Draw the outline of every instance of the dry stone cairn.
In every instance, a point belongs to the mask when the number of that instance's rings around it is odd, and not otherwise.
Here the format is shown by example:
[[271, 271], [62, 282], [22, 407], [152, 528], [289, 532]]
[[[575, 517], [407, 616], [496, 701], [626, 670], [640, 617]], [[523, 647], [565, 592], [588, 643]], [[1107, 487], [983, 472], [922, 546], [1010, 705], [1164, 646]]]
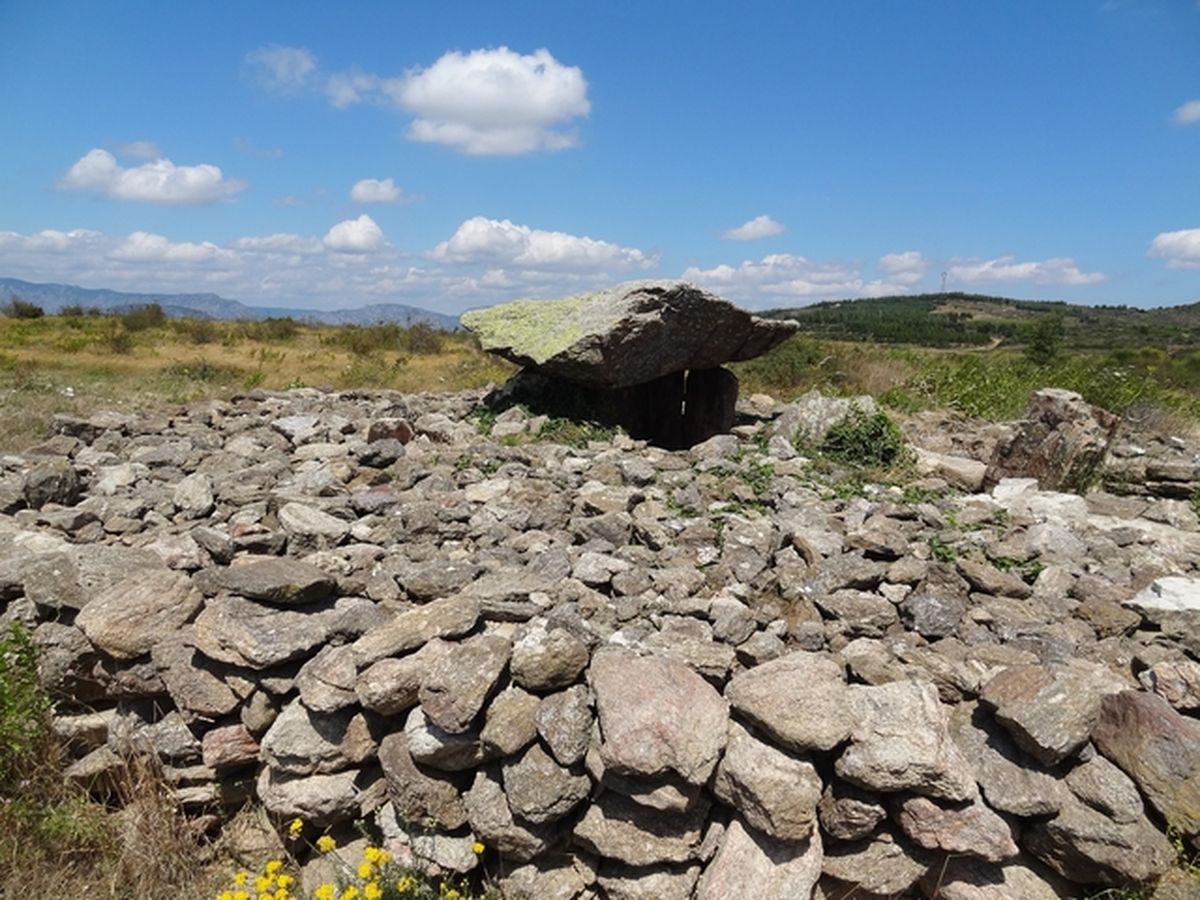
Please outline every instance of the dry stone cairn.
[[690, 447], [714, 435], [728, 432], [734, 425], [738, 380], [723, 364], [758, 357], [797, 331], [796, 322], [766, 320], [746, 313], [724, 299], [681, 281], [636, 281], [595, 293], [552, 300], [522, 300], [464, 314], [461, 322], [479, 337], [482, 347], [526, 368], [508, 394], [585, 410], [609, 423], [622, 426], [632, 436], [671, 449]]
[[580, 448], [534, 439], [528, 421], [514, 414], [517, 442], [481, 436], [469, 417], [481, 394], [254, 392], [165, 414], [57, 418], [53, 437], [26, 454], [0, 456], [0, 618], [25, 624], [41, 650], [40, 677], [57, 698], [55, 728], [75, 756], [67, 777], [102, 795], [129, 753], [153, 755], [180, 804], [210, 828], [247, 801], [261, 805], [283, 830], [293, 817], [346, 836], [365, 819], [398, 857], [444, 873], [487, 869], [508, 898], [824, 898], [839, 897], [1064, 898], [1161, 876], [1176, 858], [1167, 829], [1195, 848], [1200, 827], [1200, 519], [1183, 500], [1094, 491], [1083, 496], [1042, 489], [1032, 476], [965, 488], [947, 477], [987, 463], [955, 452], [976, 445], [974, 433], [937, 433], [935, 465], [910, 493], [877, 485], [843, 498], [815, 481], [789, 438], [827, 428], [838, 405], [812, 394], [790, 405], [756, 395], [738, 410], [747, 424], [687, 449], [669, 450], [621, 435]]

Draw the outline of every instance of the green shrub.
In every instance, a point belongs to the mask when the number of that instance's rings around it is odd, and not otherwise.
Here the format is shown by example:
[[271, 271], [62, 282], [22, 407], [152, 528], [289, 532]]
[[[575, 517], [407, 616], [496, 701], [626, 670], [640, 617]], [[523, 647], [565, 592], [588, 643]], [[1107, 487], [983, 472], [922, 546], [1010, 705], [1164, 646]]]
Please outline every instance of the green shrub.
[[0, 795], [10, 795], [27, 775], [40, 764], [50, 737], [50, 701], [38, 680], [36, 648], [29, 634], [19, 624], [13, 623], [0, 638]]
[[85, 308], [77, 304], [73, 304], [71, 305], [65, 306], [60, 310], [59, 315], [64, 318], [69, 317], [75, 318], [82, 317], [86, 314]]
[[408, 328], [404, 340], [405, 349], [411, 353], [421, 355], [435, 355], [443, 350], [443, 333], [427, 323], [418, 322]]
[[216, 342], [220, 336], [220, 329], [212, 320], [197, 318], [189, 318], [172, 321], [171, 327], [177, 334], [195, 344], [207, 344]]
[[846, 416], [829, 429], [820, 447], [821, 452], [831, 459], [850, 465], [868, 467], [888, 467], [903, 460], [905, 449], [903, 437], [898, 426], [887, 414], [881, 411], [871, 414], [866, 413], [861, 407], [854, 405]]
[[119, 314], [118, 318], [127, 331], [135, 332], [163, 326], [167, 320], [167, 316], [161, 305], [157, 303], [151, 303], [145, 305], [133, 307]]
[[35, 319], [44, 317], [44, 311], [41, 306], [12, 295], [9, 302], [0, 307], [0, 313], [10, 318], [21, 319]]

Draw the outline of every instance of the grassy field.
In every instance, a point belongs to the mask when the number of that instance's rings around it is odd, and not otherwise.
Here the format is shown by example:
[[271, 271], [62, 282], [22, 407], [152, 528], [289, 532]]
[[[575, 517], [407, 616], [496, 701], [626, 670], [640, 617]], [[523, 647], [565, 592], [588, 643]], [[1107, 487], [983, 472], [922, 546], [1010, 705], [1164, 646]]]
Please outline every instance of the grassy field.
[[0, 316], [0, 449], [19, 449], [44, 437], [46, 424], [54, 413], [84, 414], [100, 408], [136, 409], [160, 407], [219, 397], [255, 388], [276, 389], [306, 386], [336, 389], [361, 388], [395, 389], [407, 392], [472, 388], [507, 379], [514, 367], [477, 349], [468, 335], [389, 325], [365, 326], [309, 326], [282, 319], [259, 322], [222, 322], [139, 318], [136, 312], [122, 316], [52, 316], [17, 318]]
[[[300, 387], [393, 389], [407, 392], [475, 388], [504, 381], [515, 368], [480, 350], [468, 334], [435, 331], [424, 326], [317, 326], [285, 319], [248, 322], [168, 319], [158, 311], [142, 309], [113, 316], [77, 315], [22, 317], [0, 315], [0, 449], [20, 450], [42, 439], [53, 413], [84, 415], [99, 408], [146, 409], [230, 396], [240, 390]], [[1068, 388], [1138, 424], [1192, 430], [1200, 421], [1200, 349], [1130, 346], [1109, 350], [1079, 349], [1067, 333], [1062, 344], [1036, 363], [1026, 350], [1001, 346], [950, 348], [835, 339], [803, 333], [760, 358], [734, 366], [745, 394], [761, 390], [785, 401], [813, 388], [836, 394], [871, 393], [896, 412], [945, 407], [989, 420], [1018, 417], [1031, 391], [1048, 386]]]

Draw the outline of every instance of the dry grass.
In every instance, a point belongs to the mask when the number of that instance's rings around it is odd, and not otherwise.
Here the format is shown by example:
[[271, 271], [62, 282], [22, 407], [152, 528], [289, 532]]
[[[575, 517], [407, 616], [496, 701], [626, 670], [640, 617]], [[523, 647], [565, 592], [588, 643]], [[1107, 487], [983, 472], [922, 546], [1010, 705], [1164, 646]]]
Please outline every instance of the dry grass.
[[388, 326], [351, 329], [326, 326], [263, 327], [262, 323], [172, 323], [131, 331], [114, 318], [49, 316], [31, 321], [0, 317], [0, 450], [21, 450], [45, 437], [47, 424], [54, 413], [85, 415], [100, 408], [150, 409], [215, 398], [258, 387], [274, 390], [306, 386], [336, 389], [367, 388], [406, 391], [467, 389], [505, 380], [515, 369], [478, 349], [465, 334], [438, 335], [439, 341]]

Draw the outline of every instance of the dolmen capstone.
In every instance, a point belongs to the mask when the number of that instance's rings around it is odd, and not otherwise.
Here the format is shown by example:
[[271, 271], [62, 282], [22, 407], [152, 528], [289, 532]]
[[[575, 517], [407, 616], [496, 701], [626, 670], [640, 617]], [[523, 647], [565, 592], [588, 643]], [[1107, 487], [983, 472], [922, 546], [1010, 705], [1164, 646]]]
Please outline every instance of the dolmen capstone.
[[797, 331], [797, 322], [758, 318], [716, 295], [682, 281], [632, 281], [594, 293], [549, 300], [520, 300], [462, 314], [461, 323], [478, 337], [482, 347], [525, 368], [497, 395], [511, 402], [527, 402], [550, 413], [588, 417], [624, 428], [631, 436], [670, 449], [688, 447], [732, 428], [738, 389], [737, 377], [722, 364], [751, 359], [768, 351]]

